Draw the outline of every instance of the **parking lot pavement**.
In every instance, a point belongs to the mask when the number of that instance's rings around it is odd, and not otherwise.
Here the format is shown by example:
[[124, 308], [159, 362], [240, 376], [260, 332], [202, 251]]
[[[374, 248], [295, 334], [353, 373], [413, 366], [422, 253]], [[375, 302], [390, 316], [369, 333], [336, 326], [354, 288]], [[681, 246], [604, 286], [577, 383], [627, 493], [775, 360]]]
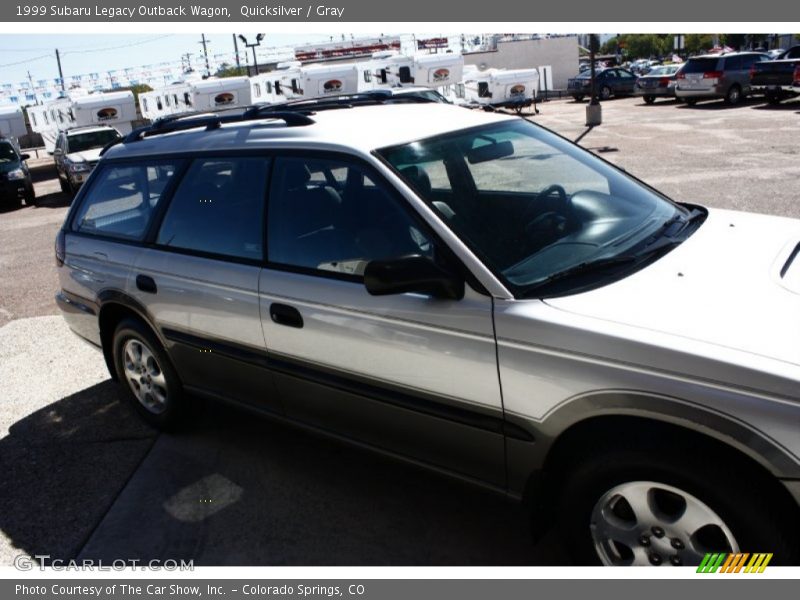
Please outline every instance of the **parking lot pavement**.
[[[199, 564], [559, 564], [566, 561], [555, 530], [536, 546], [529, 544], [526, 521], [520, 508], [490, 493], [283, 426], [256, 419], [226, 406], [204, 404], [185, 433], [160, 435], [140, 423], [119, 397], [119, 387], [110, 381], [100, 355], [70, 334], [52, 301], [57, 284], [52, 242], [69, 204], [47, 159], [33, 169], [39, 207], [0, 211], [0, 377], [3, 406], [0, 415], [0, 564], [9, 564], [19, 551], [65, 557], [140, 558], [193, 558]], [[582, 144], [682, 202], [800, 217], [798, 142], [799, 100], [772, 109], [752, 100], [734, 109], [714, 102], [692, 108], [661, 100], [651, 107], [634, 98], [603, 102], [603, 124], [587, 135]], [[585, 104], [568, 101], [544, 102], [534, 120], [574, 140], [583, 130]]]

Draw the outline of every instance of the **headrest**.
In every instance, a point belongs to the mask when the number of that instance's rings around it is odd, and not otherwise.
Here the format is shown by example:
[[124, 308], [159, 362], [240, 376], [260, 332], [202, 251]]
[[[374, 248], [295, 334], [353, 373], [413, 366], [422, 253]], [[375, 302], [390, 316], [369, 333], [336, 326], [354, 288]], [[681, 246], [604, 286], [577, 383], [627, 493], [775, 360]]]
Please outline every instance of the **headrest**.
[[401, 169], [400, 174], [405, 178], [406, 178], [420, 195], [425, 197], [429, 197], [432, 187], [430, 178], [424, 169], [418, 166], [414, 165]]
[[311, 176], [309, 171], [305, 164], [294, 160], [292, 160], [287, 163], [283, 173], [285, 189], [296, 189], [305, 187]]

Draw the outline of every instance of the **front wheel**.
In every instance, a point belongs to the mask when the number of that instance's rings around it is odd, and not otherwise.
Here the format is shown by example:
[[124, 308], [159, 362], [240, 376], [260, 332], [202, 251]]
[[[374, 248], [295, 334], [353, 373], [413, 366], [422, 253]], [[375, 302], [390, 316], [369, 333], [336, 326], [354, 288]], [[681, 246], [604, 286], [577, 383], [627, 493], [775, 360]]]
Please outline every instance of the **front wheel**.
[[661, 457], [664, 448], [647, 450], [610, 450], [598, 452], [574, 466], [566, 477], [560, 496], [559, 520], [571, 554], [577, 564], [601, 564], [611, 566], [698, 566], [707, 553], [774, 553], [773, 564], [794, 564], [798, 559], [798, 544], [790, 532], [795, 519], [794, 515], [782, 515], [769, 485], [760, 486], [761, 480], [748, 479], [749, 470], [741, 470], [732, 462], [712, 460], [715, 455], [701, 452], [702, 462], [682, 452], [671, 452]]
[[780, 104], [783, 98], [777, 93], [766, 93], [766, 99], [769, 104], [775, 106]]
[[650, 95], [646, 95], [642, 98], [646, 104], [653, 104], [655, 101], [655, 96]]
[[582, 95], [573, 95], [574, 100], [577, 102], [581, 102], [584, 98], [584, 96]]
[[169, 430], [178, 425], [186, 413], [186, 406], [180, 381], [166, 353], [153, 333], [140, 320], [126, 319], [119, 324], [113, 337], [113, 354], [117, 377], [125, 388], [127, 398], [142, 418], [152, 425], [160, 429]]
[[612, 93], [611, 89], [607, 86], [602, 86], [600, 90], [599, 95], [601, 100], [607, 100], [611, 98]]

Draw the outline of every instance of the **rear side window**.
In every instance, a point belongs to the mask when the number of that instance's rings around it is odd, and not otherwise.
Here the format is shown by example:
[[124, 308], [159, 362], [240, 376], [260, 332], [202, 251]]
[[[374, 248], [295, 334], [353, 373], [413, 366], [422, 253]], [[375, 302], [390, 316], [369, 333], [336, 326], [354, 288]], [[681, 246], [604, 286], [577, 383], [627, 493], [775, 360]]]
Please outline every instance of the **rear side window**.
[[269, 159], [260, 157], [201, 158], [194, 161], [179, 185], [169, 205], [157, 238], [158, 245], [239, 258], [261, 260], [263, 252], [262, 248], [263, 218]]
[[177, 167], [177, 163], [168, 161], [154, 161], [148, 163], [117, 165], [107, 165], [97, 175], [82, 203], [74, 220], [74, 229], [80, 232], [131, 240], [142, 240], [156, 207], [161, 198], [165, 188], [174, 175]]
[[683, 74], [698, 73], [704, 73], [717, 70], [718, 58], [700, 58], [698, 59], [690, 59], [683, 68]]
[[742, 70], [742, 56], [732, 56], [725, 59], [724, 69], [731, 71]]

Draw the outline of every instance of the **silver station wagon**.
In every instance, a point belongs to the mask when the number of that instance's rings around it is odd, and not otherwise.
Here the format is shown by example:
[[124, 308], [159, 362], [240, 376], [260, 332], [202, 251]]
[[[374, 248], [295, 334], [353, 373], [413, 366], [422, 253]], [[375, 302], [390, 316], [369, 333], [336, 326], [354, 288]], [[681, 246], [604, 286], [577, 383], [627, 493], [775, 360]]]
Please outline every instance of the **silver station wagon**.
[[162, 429], [176, 426], [197, 396], [243, 404], [276, 418], [466, 480], [527, 503], [534, 536], [554, 526], [577, 564], [696, 566], [708, 552], [772, 553], [772, 564], [798, 564], [800, 472], [800, 221], [678, 204], [593, 154], [522, 118], [412, 100], [353, 96], [162, 120], [111, 145], [73, 204], [55, 243], [60, 287], [56, 300], [72, 330], [102, 350], [109, 368], [143, 418]]

